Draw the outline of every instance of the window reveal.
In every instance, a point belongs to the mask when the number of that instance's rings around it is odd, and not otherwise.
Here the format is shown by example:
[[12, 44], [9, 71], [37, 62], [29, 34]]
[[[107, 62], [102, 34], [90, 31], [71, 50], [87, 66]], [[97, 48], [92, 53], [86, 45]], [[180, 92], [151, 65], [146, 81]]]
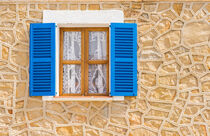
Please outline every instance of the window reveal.
[[60, 95], [108, 95], [109, 93], [109, 35], [109, 28], [61, 28], [60, 31]]

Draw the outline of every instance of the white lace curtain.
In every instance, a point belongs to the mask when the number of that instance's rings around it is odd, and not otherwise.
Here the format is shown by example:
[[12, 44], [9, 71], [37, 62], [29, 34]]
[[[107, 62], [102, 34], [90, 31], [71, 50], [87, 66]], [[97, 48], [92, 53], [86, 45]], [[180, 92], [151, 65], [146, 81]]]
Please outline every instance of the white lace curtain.
[[[96, 65], [89, 65], [89, 73], [88, 77], [89, 87], [88, 89], [89, 93], [106, 93], [107, 88], [106, 85], [106, 64], [98, 64]], [[102, 31], [98, 32], [89, 32], [89, 59], [92, 60], [106, 60], [107, 58], [107, 47], [106, 32]]]
[[[106, 68], [106, 64], [99, 64], [97, 65], [89, 65], [88, 74], [89, 93], [106, 93], [107, 88], [106, 85], [106, 73], [107, 69]], [[81, 91], [81, 66], [79, 65], [64, 65], [63, 68], [63, 93], [80, 93]], [[107, 49], [106, 32], [101, 31], [99, 32], [89, 32], [89, 60], [106, 60], [107, 58]], [[63, 55], [63, 59], [66, 60], [81, 60], [81, 32], [64, 32], [64, 38]]]
[[[63, 68], [63, 93], [80, 93], [81, 91], [81, 66], [79, 65], [64, 65]], [[63, 49], [63, 60], [80, 60], [81, 58], [81, 32], [64, 32], [64, 39], [63, 44], [64, 42]]]

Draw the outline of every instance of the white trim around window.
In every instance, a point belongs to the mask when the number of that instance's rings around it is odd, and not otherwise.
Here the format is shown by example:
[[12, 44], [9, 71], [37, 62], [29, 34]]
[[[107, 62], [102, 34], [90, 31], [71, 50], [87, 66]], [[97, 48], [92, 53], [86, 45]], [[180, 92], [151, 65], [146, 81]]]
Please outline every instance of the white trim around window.
[[109, 27], [110, 23], [112, 22], [123, 23], [124, 21], [124, 16], [123, 11], [117, 10], [107, 10], [87, 11], [82, 11], [78, 10], [74, 11], [66, 10], [44, 10], [43, 13], [43, 23], [56, 23], [57, 27], [56, 28], [56, 96], [43, 96], [42, 99], [46, 101], [120, 101], [124, 100], [124, 96], [112, 96], [114, 97], [108, 96], [81, 96], [73, 97], [75, 96], [61, 97], [59, 95], [59, 28], [62, 27], [103, 27], [101, 26]]

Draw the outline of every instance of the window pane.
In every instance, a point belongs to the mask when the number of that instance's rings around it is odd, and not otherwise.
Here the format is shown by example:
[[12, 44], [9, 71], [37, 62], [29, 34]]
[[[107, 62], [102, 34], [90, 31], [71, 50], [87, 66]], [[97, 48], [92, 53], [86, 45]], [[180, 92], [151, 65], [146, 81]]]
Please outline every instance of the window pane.
[[89, 93], [100, 93], [98, 94], [106, 93], [107, 91], [107, 65], [105, 64], [96, 64], [92, 65], [89, 65], [89, 74], [88, 78], [89, 86]]
[[72, 32], [64, 32], [63, 51], [63, 60], [80, 60], [81, 58], [81, 32], [77, 32], [76, 31]]
[[79, 65], [63, 65], [63, 92], [64, 94], [69, 93], [81, 93], [81, 66]]
[[107, 33], [104, 31], [95, 31], [93, 32], [89, 32], [89, 60], [106, 60], [107, 58]]

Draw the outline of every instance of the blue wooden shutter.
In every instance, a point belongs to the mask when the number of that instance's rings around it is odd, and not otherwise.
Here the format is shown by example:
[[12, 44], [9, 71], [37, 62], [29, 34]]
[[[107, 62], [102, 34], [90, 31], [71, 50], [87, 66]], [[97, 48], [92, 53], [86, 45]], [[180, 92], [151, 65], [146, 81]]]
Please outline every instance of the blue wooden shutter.
[[133, 23], [111, 23], [111, 61], [111, 96], [136, 96], [137, 94], [137, 25]]
[[29, 71], [30, 75], [29, 88], [29, 92], [30, 96], [51, 96], [55, 95], [55, 24], [53, 23], [34, 23], [30, 24], [30, 66]]

